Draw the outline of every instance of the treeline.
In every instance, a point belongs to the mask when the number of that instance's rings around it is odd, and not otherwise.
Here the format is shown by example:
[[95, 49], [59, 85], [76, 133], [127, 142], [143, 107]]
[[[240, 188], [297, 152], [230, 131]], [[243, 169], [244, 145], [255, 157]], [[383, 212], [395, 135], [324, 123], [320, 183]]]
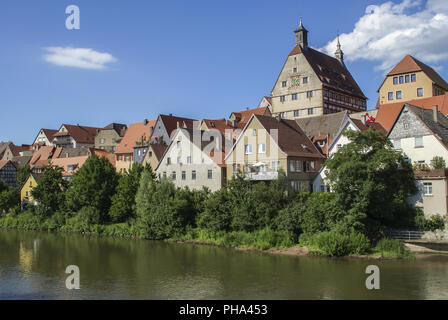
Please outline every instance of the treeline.
[[248, 246], [263, 249], [275, 247], [288, 247], [301, 243], [319, 252], [330, 255], [366, 254], [377, 243], [386, 228], [418, 229], [422, 227], [443, 228], [444, 219], [427, 220], [408, 205], [407, 198], [416, 192], [413, 170], [400, 153], [394, 150], [388, 140], [372, 130], [362, 132], [346, 132], [352, 143], [341, 148], [332, 159], [325, 161], [333, 193], [311, 193], [304, 191], [294, 192], [281, 172], [278, 180], [267, 183], [261, 182], [253, 183], [238, 174], [222, 189], [213, 193], [206, 189], [199, 190], [179, 189], [168, 179], [157, 180], [149, 165], [134, 164], [128, 172], [118, 174], [107, 159], [91, 156], [77, 172], [69, 183], [64, 180], [61, 168], [46, 167], [31, 195], [39, 204], [35, 207], [29, 207], [26, 212], [17, 215], [17, 203], [10, 190], [0, 191], [10, 201], [0, 202], [2, 210], [10, 212], [0, 222], [0, 226], [21, 228], [84, 232], [159, 240], [170, 239], [203, 241], [232, 246]]

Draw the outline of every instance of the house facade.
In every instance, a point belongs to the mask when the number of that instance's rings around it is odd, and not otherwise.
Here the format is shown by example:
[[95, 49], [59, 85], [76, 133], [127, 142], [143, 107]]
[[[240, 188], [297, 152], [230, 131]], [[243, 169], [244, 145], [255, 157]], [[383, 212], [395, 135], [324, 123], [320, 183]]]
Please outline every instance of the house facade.
[[41, 175], [39, 174], [32, 173], [28, 178], [21, 188], [20, 191], [20, 196], [22, 208], [26, 205], [37, 205], [37, 203], [33, 197], [31, 193], [31, 192], [38, 184], [39, 179]]
[[107, 152], [114, 153], [118, 147], [121, 141], [125, 134], [127, 127], [126, 125], [122, 124], [115, 123], [111, 123], [111, 124], [98, 131], [98, 133], [95, 137], [95, 148], [107, 151]]
[[41, 129], [33, 142], [33, 147], [34, 145], [36, 151], [40, 146], [53, 146], [53, 137], [58, 131], [59, 130], [47, 129]]
[[448, 91], [448, 83], [433, 69], [424, 63], [409, 55], [407, 55], [389, 72], [378, 90], [379, 96], [378, 105], [382, 105], [400, 102], [409, 102], [410, 100], [423, 99], [443, 95]]
[[76, 125], [71, 125], [63, 124], [58, 131], [58, 132], [53, 135], [53, 145], [60, 148], [68, 148], [95, 147], [95, 137], [101, 128], [92, 127]]
[[276, 180], [279, 176], [279, 170], [285, 174], [293, 189], [298, 190], [303, 188], [310, 189], [311, 183], [321, 167], [324, 160], [324, 156], [319, 151], [295, 121], [284, 119], [265, 116], [253, 115], [236, 142], [228, 154], [225, 159], [227, 167], [227, 180], [231, 179], [238, 172], [243, 174], [252, 181], [269, 181]]
[[149, 144], [146, 152], [142, 162], [143, 165], [149, 164], [154, 172], [156, 168], [157, 168], [168, 146], [164, 144], [159, 144], [153, 143], [155, 144]]
[[159, 179], [170, 178], [178, 188], [188, 187], [191, 189], [201, 189], [205, 186], [213, 192], [218, 190], [226, 183], [226, 166], [224, 162], [224, 154], [222, 151], [222, 143], [212, 140], [211, 142], [205, 131], [195, 129], [179, 128], [174, 132], [171, 144], [170, 143], [156, 169], [156, 173]]
[[158, 117], [154, 126], [154, 131], [151, 139], [151, 143], [163, 143], [170, 146], [171, 141], [171, 137], [174, 131], [179, 128], [186, 128], [190, 129], [197, 128], [199, 124], [197, 120], [186, 118], [174, 116], [172, 114], [166, 115], [161, 114]]
[[0, 160], [0, 178], [7, 186], [12, 187], [12, 188], [17, 187], [16, 179], [17, 169], [16, 165], [10, 160]]
[[294, 119], [317, 116], [346, 110], [350, 113], [365, 111], [367, 99], [350, 73], [344, 63], [344, 56], [339, 42], [333, 58], [308, 46], [308, 32], [300, 21], [299, 29], [295, 30], [296, 38], [296, 45], [287, 58], [271, 93], [272, 114], [287, 119]]

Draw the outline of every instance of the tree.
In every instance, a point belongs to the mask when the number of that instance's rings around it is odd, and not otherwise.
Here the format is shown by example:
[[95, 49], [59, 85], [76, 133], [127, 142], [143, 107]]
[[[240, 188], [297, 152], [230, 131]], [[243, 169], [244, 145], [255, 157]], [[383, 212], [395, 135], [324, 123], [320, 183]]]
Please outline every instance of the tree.
[[407, 202], [408, 197], [416, 193], [415, 180], [411, 166], [405, 160], [401, 152], [394, 150], [390, 141], [379, 132], [370, 129], [365, 131], [355, 131], [347, 130], [343, 133], [351, 142], [338, 150], [333, 157], [326, 161], [327, 171], [327, 177], [334, 192], [336, 202], [346, 213], [344, 219], [347, 226], [362, 229], [366, 227], [375, 229], [380, 226], [392, 226], [405, 221], [409, 221], [408, 215], [412, 211]]
[[155, 175], [152, 170], [150, 165], [148, 164], [144, 167], [140, 164], [134, 163], [129, 171], [124, 173], [119, 176], [116, 192], [112, 197], [111, 202], [111, 207], [109, 213], [110, 217], [113, 222], [123, 222], [130, 218], [134, 218], [136, 211], [136, 204], [135, 199], [140, 183], [140, 179], [143, 171], [149, 171], [152, 180], [155, 180]]
[[19, 205], [20, 201], [20, 198], [18, 193], [16, 189], [8, 187], [0, 177], [0, 213], [3, 214], [7, 212], [11, 209]]
[[446, 167], [446, 163], [443, 157], [437, 156], [435, 156], [431, 161], [432, 167], [435, 169], [445, 169]]
[[30, 166], [29, 164], [25, 164], [25, 165], [19, 168], [16, 174], [16, 183], [19, 188], [22, 187], [30, 175], [32, 171]]
[[66, 200], [65, 202], [67, 209], [77, 213], [82, 207], [92, 207], [97, 209], [100, 213], [100, 223], [105, 223], [108, 219], [108, 214], [111, 203], [111, 197], [114, 195], [117, 184], [118, 176], [112, 164], [104, 157], [99, 158], [98, 156], [92, 154], [86, 161], [82, 167], [74, 174], [66, 193]]
[[62, 208], [64, 201], [64, 193], [68, 183], [63, 178], [63, 168], [50, 166], [43, 167], [43, 172], [39, 179], [38, 184], [31, 190], [31, 194], [37, 203], [37, 212], [42, 215], [50, 216]]

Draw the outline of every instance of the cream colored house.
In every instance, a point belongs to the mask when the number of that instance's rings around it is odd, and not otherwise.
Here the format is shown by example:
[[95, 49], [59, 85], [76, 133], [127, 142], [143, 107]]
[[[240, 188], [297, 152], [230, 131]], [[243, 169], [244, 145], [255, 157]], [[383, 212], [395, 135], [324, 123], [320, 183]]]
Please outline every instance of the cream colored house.
[[196, 129], [179, 128], [173, 133], [170, 145], [164, 154], [155, 171], [159, 179], [168, 178], [172, 180], [176, 187], [181, 188], [188, 187], [191, 189], [201, 189], [205, 186], [213, 192], [218, 190], [226, 183], [226, 166], [224, 162], [223, 141], [219, 138], [215, 139], [211, 138], [210, 132]]
[[379, 94], [379, 99], [378, 104], [381, 105], [401, 102], [405, 102], [418, 99], [423, 99], [435, 96], [444, 95], [448, 89], [448, 83], [433, 69], [424, 63], [409, 55], [407, 55], [389, 72], [378, 90]]
[[142, 165], [144, 165], [149, 164], [154, 172], [156, 168], [157, 168], [168, 146], [163, 144], [149, 144], [147, 150], [143, 159]]
[[241, 172], [249, 179], [253, 181], [272, 181], [278, 178], [280, 170], [284, 172], [293, 189], [298, 190], [304, 188], [309, 189], [312, 181], [317, 174], [324, 160], [323, 156], [295, 121], [284, 119], [258, 115], [253, 115], [240, 135], [232, 148], [227, 155], [225, 159], [227, 166], [227, 180], [231, 179], [237, 172]]
[[288, 56], [272, 90], [270, 102], [273, 117], [278, 115], [286, 119], [295, 119], [315, 116], [347, 110], [351, 113], [365, 111], [367, 99], [348, 70], [344, 62], [344, 55], [338, 42], [335, 57], [331, 57], [308, 46], [308, 32], [300, 22], [299, 28], [295, 31], [296, 37], [296, 46]]

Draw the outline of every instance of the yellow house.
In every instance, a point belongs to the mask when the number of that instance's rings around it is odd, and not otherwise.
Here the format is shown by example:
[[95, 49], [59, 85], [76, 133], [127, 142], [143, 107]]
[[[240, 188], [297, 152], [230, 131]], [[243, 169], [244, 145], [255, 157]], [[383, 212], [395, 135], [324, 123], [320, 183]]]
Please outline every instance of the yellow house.
[[280, 170], [284, 172], [293, 189], [298, 190], [304, 187], [308, 189], [312, 181], [318, 173], [324, 161], [324, 157], [302, 130], [296, 121], [259, 115], [253, 115], [234, 145], [227, 155], [225, 160], [227, 167], [227, 180], [232, 179], [233, 175], [241, 171], [246, 177], [253, 181], [269, 181], [276, 180]]
[[165, 152], [168, 147], [167, 145], [159, 144], [149, 144], [148, 149], [143, 159], [142, 165], [150, 164], [151, 168], [155, 173], [155, 170], [158, 166]]
[[448, 90], [448, 83], [433, 69], [427, 65], [411, 56], [409, 54], [393, 68], [388, 74], [378, 90], [379, 96], [378, 105], [381, 105], [402, 102], [419, 99], [427, 98], [435, 96], [444, 95]]
[[31, 194], [31, 190], [38, 185], [38, 181], [40, 176], [39, 174], [32, 173], [23, 185], [20, 192], [21, 199], [21, 203], [24, 204], [32, 204], [36, 205], [37, 204], [35, 200], [33, 198]]

